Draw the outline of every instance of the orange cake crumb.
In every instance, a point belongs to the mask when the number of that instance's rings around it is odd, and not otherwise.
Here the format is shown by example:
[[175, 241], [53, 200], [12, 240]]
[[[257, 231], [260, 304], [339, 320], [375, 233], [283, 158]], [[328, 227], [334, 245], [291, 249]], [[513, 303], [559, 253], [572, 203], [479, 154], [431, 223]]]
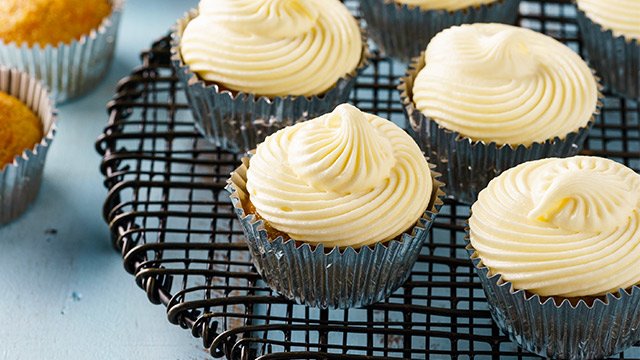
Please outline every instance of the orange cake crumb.
[[68, 43], [89, 33], [100, 25], [104, 18], [110, 14], [112, 9], [109, 0], [1, 0], [0, 5], [0, 38], [6, 43], [14, 42], [19, 44], [26, 43], [30, 46], [37, 44], [44, 46], [48, 44], [56, 45], [61, 42]]
[[4, 92], [0, 92], [0, 169], [4, 168], [5, 165], [10, 163], [27, 149], [32, 149], [36, 143], [40, 142], [43, 132], [41, 122], [37, 116], [25, 105], [16, 98]]

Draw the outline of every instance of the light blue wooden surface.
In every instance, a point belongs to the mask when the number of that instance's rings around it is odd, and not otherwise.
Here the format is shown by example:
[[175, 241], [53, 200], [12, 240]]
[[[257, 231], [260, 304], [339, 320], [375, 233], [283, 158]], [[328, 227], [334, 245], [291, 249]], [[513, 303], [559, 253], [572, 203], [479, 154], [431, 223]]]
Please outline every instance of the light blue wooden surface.
[[[132, 277], [124, 271], [120, 255], [111, 248], [108, 229], [101, 216], [101, 207], [106, 194], [98, 168], [101, 160], [92, 145], [108, 121], [104, 105], [113, 95], [116, 82], [139, 64], [139, 52], [165, 33], [174, 20], [195, 4], [197, 0], [129, 0], [122, 21], [115, 60], [107, 78], [87, 96], [59, 107], [60, 115], [59, 131], [47, 160], [44, 182], [39, 197], [28, 212], [15, 222], [0, 229], [0, 359], [209, 359], [199, 339], [192, 338], [189, 332], [167, 322], [164, 307], [151, 305], [143, 292], [136, 286]], [[49, 229], [57, 229], [57, 235], [47, 234]]]

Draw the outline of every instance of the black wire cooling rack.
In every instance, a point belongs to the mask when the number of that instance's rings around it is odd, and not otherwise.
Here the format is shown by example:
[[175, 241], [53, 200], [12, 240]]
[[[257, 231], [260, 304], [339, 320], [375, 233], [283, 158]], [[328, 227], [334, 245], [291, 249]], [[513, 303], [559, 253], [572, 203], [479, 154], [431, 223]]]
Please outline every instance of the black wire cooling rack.
[[[122, 253], [126, 270], [133, 275], [152, 303], [166, 305], [169, 321], [191, 331], [192, 335], [200, 338], [213, 357], [233, 359], [340, 359], [508, 357], [520, 359], [531, 358], [501, 334], [493, 324], [480, 286], [464, 249], [463, 226], [469, 212], [469, 207], [450, 202], [444, 208], [407, 283], [386, 301], [366, 308], [345, 311], [321, 310], [297, 305], [271, 293], [253, 267], [224, 187], [228, 174], [239, 164], [237, 156], [218, 150], [202, 140], [195, 129], [185, 96], [169, 63], [169, 38], [163, 38], [142, 54], [142, 65], [121, 81], [115, 97], [109, 104], [109, 123], [96, 145], [104, 158], [101, 169], [109, 192], [104, 207], [104, 215], [111, 228], [114, 246]], [[599, 122], [591, 133], [585, 153], [613, 158], [640, 172], [640, 112], [636, 103], [608, 95]], [[362, 109], [404, 123], [403, 111], [395, 86], [404, 69], [385, 58], [377, 57], [358, 81], [351, 100]], [[553, 36], [578, 51], [580, 47], [573, 4], [559, 1], [523, 1], [520, 24]], [[640, 358], [640, 347], [635, 347], [618, 358]], [[358, 4], [348, 2], [355, 12]]]

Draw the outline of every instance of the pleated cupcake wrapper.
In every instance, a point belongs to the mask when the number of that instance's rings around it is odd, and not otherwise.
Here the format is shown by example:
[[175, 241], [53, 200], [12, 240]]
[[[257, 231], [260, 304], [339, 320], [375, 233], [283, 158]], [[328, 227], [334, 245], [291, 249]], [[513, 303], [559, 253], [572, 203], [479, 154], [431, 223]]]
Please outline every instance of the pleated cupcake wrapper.
[[640, 45], [637, 39], [630, 40], [622, 36], [615, 36], [611, 30], [606, 30], [601, 26], [590, 19], [582, 10], [577, 9], [577, 18], [583, 44], [586, 48], [589, 61], [603, 80], [604, 84], [614, 93], [635, 100], [640, 100]]
[[110, 16], [104, 19], [100, 26], [78, 40], [74, 40], [68, 44], [48, 45], [42, 47], [36, 44], [30, 47], [26, 44], [5, 43], [0, 40], [0, 64], [21, 70], [42, 81], [50, 90], [57, 101], [62, 102], [69, 100], [83, 94], [95, 86], [106, 74], [113, 57], [117, 34], [117, 30], [123, 6], [125, 0], [111, 0], [113, 10]]
[[309, 97], [303, 96], [268, 97], [242, 92], [233, 92], [221, 88], [216, 84], [207, 84], [191, 71], [188, 65], [184, 63], [179, 48], [181, 36], [189, 21], [198, 15], [198, 11], [193, 9], [175, 25], [172, 35], [171, 60], [179, 79], [183, 85], [198, 128], [202, 135], [215, 145], [232, 152], [243, 153], [253, 149], [269, 135], [285, 127], [301, 121], [311, 119], [332, 111], [337, 105], [347, 102], [356, 81], [356, 77], [369, 65], [370, 55], [363, 31], [363, 49], [359, 65], [348, 75], [338, 80], [335, 86], [322, 95]]
[[14, 69], [0, 67], [0, 90], [17, 98], [34, 112], [42, 122], [44, 138], [31, 149], [26, 150], [10, 164], [0, 168], [0, 224], [5, 224], [18, 217], [26, 210], [36, 197], [39, 191], [47, 152], [56, 132], [56, 113], [54, 101], [44, 85], [39, 81], [25, 73]]
[[485, 22], [493, 22], [514, 24], [517, 19], [520, 0], [502, 0], [492, 3], [453, 11], [441, 10], [423, 10], [416, 6], [400, 4], [392, 0], [360, 0], [360, 8], [363, 16], [366, 21], [369, 35], [385, 54], [404, 62], [408, 62], [426, 48], [430, 40], [439, 32], [452, 26], [468, 23]]
[[248, 161], [245, 157], [242, 165], [233, 172], [227, 187], [236, 214], [241, 222], [254, 264], [268, 286], [277, 292], [298, 303], [313, 307], [326, 308], [349, 308], [360, 307], [375, 303], [388, 297], [406, 281], [427, 237], [433, 222], [441, 207], [444, 194], [441, 190], [443, 184], [436, 180], [438, 174], [432, 173], [434, 184], [431, 203], [417, 224], [401, 235], [399, 240], [395, 240], [369, 247], [365, 246], [357, 250], [353, 248], [336, 248], [326, 249], [323, 245], [313, 246], [308, 244], [296, 245], [295, 240], [284, 240], [281, 236], [275, 239], [270, 238], [264, 226], [264, 222], [252, 214], [246, 214], [242, 206], [250, 199], [245, 191]]
[[436, 167], [446, 185], [446, 192], [449, 197], [463, 203], [472, 204], [477, 198], [478, 193], [487, 186], [491, 179], [508, 169], [524, 162], [551, 157], [568, 157], [576, 155], [581, 150], [590, 130], [593, 125], [602, 105], [603, 96], [599, 93], [599, 100], [596, 110], [586, 126], [568, 134], [562, 140], [558, 137], [541, 143], [534, 143], [529, 146], [519, 145], [514, 147], [510, 145], [499, 145], [494, 142], [488, 144], [482, 141], [474, 141], [454, 131], [449, 130], [441, 126], [435, 121], [418, 110], [414, 105], [412, 92], [414, 81], [418, 73], [425, 65], [424, 52], [418, 57], [416, 57], [398, 87], [410, 124], [418, 143]]
[[640, 341], [640, 287], [634, 286], [630, 289], [608, 294], [588, 302], [583, 299], [574, 301], [550, 297], [543, 297], [521, 290], [514, 289], [513, 284], [502, 279], [499, 274], [491, 274], [488, 268], [483, 264], [476, 251], [469, 241], [469, 231], [467, 227], [467, 249], [483, 287], [492, 316], [496, 324], [510, 339], [527, 351], [549, 358], [566, 359], [601, 359], [621, 352]]

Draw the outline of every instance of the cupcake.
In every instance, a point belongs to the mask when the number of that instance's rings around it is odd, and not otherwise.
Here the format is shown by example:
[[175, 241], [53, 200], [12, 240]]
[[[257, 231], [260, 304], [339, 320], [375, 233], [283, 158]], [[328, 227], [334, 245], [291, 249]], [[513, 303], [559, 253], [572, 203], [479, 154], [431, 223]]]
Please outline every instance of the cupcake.
[[440, 186], [418, 146], [404, 131], [390, 121], [365, 113], [350, 105], [342, 104], [331, 113], [283, 129], [266, 138], [250, 159], [246, 158], [228, 181], [232, 202], [243, 227], [254, 264], [268, 285], [277, 292], [300, 303], [323, 308], [344, 308], [364, 306], [385, 299], [406, 280], [418, 256], [433, 221], [442, 203]]
[[482, 283], [493, 318], [502, 331], [526, 350], [548, 358], [587, 359], [604, 358], [624, 350], [640, 340], [640, 195], [640, 175], [615, 161], [596, 157], [578, 156], [564, 159], [556, 158], [527, 162], [506, 171], [495, 179], [480, 193], [469, 220], [468, 248]]
[[409, 61], [420, 53], [434, 36], [441, 31], [452, 26], [470, 23], [487, 22], [495, 22], [512, 24], [516, 22], [520, 0], [361, 0], [360, 5], [362, 14], [367, 24], [369, 35], [377, 44], [384, 54], [405, 62]]
[[106, 73], [113, 57], [118, 24], [124, 0], [3, 0], [0, 4], [0, 64], [16, 68], [42, 80], [45, 85], [49, 87], [58, 101], [65, 101], [83, 94], [98, 83]]
[[636, 100], [640, 100], [640, 3], [636, 0], [577, 0], [578, 11], [577, 16], [580, 33], [590, 61], [606, 86], [615, 93]]
[[243, 1], [201, 0], [199, 7], [177, 23], [173, 34], [172, 61], [184, 86], [199, 129], [210, 141], [227, 150], [241, 152], [253, 149], [270, 134], [291, 124], [329, 112], [337, 105], [347, 101], [357, 73], [367, 65], [368, 50], [357, 21], [339, 0], [247, 0]]
[[14, 69], [0, 68], [0, 224], [8, 223], [23, 213], [37, 196], [40, 185], [47, 152], [55, 132], [55, 123], [56, 116], [53, 102], [45, 88], [42, 84], [27, 74]]
[[586, 63], [569, 48], [548, 36], [527, 29], [501, 24], [474, 24], [450, 28], [434, 37], [423, 55], [417, 57], [400, 85], [402, 97], [411, 125], [421, 145], [444, 178], [447, 188], [447, 194], [459, 201], [470, 204], [491, 179], [505, 170], [525, 161], [549, 157], [563, 157], [575, 155], [581, 148], [598, 110], [598, 83]]

